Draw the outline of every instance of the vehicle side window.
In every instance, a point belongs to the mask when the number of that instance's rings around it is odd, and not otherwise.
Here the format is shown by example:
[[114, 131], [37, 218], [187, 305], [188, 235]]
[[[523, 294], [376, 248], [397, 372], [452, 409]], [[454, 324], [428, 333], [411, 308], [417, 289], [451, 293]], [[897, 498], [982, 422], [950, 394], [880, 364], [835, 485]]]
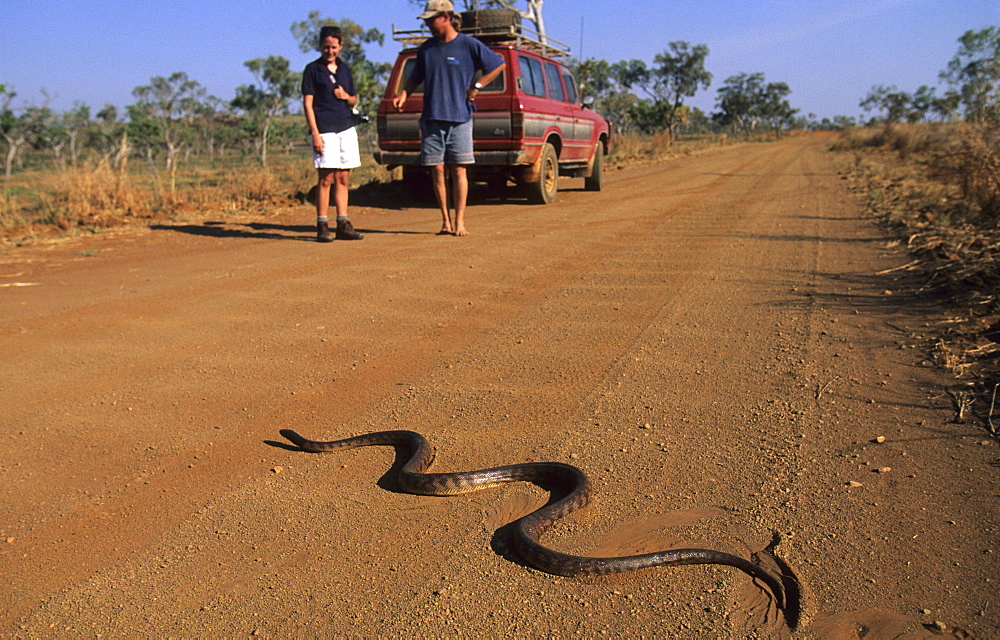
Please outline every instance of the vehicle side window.
[[566, 91], [566, 100], [569, 102], [578, 103], [578, 97], [575, 82], [573, 77], [569, 70], [564, 68], [562, 72], [563, 79]]
[[[397, 91], [401, 90], [404, 87], [407, 80], [411, 75], [416, 64], [416, 58], [413, 57], [406, 60], [400, 77], [399, 86], [397, 87]], [[423, 82], [413, 91], [413, 95], [423, 93]]]
[[520, 55], [519, 58], [522, 80], [522, 89], [526, 94], [536, 96], [545, 97], [546, 93], [542, 70], [540, 61], [531, 57]]
[[564, 95], [559, 75], [559, 70], [554, 64], [546, 63], [545, 66], [545, 72], [549, 87], [549, 97], [555, 100], [564, 100]]
[[[482, 88], [481, 92], [485, 93], [490, 92], [499, 92], [503, 90], [506, 71], [505, 69], [492, 81]], [[477, 70], [474, 76], [474, 82], [479, 81], [483, 74], [482, 72]]]

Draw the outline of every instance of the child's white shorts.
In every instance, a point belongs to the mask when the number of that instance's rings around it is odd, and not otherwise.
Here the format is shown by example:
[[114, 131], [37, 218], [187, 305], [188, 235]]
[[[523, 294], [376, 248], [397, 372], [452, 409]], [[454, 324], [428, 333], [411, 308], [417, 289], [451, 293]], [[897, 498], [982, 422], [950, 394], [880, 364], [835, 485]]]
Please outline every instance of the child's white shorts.
[[360, 166], [360, 153], [356, 128], [352, 127], [344, 131], [337, 133], [322, 133], [323, 147], [323, 154], [313, 154], [315, 168], [336, 169], [352, 169]]

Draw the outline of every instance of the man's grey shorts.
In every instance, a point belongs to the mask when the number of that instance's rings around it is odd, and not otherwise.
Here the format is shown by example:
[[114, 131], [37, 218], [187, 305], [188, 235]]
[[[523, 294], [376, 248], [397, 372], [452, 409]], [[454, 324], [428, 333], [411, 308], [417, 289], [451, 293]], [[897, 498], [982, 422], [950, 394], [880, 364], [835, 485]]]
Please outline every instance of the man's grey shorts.
[[473, 143], [473, 120], [462, 123], [436, 120], [421, 121], [420, 125], [421, 133], [421, 154], [420, 161], [422, 166], [435, 166], [443, 164], [474, 164]]

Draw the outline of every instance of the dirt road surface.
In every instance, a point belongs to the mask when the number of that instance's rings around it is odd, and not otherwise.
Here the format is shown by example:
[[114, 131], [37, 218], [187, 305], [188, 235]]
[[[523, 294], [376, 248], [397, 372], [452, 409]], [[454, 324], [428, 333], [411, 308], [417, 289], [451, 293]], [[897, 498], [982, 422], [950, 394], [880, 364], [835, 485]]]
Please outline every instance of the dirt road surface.
[[[368, 236], [361, 242], [314, 243], [308, 206], [281, 210], [264, 218], [172, 225], [12, 250], [0, 257], [0, 340], [3, 387], [0, 411], [0, 637], [616, 636], [629, 637], [998, 637], [997, 448], [979, 424], [953, 424], [943, 374], [929, 366], [922, 351], [929, 323], [948, 319], [888, 270], [908, 259], [863, 215], [834, 172], [822, 138], [801, 137], [770, 144], [738, 146], [610, 173], [602, 193], [584, 192], [581, 180], [563, 180], [558, 202], [547, 207], [480, 199], [470, 208], [468, 238], [437, 237], [437, 214], [391, 194], [355, 198], [352, 220]], [[402, 462], [390, 446], [309, 455], [281, 441], [282, 427], [323, 440], [386, 429], [413, 429], [427, 436], [437, 451], [433, 471], [459, 471], [527, 461], [562, 461], [583, 468], [595, 486], [595, 503], [557, 523], [542, 540], [558, 550], [607, 556], [677, 547], [707, 547], [747, 557], [768, 547], [798, 583], [788, 616], [776, 615], [767, 594], [730, 566], [680, 566], [596, 578], [560, 578], [528, 568], [511, 548], [509, 523], [549, 499], [539, 487], [520, 483], [452, 499], [400, 493], [394, 477]]]

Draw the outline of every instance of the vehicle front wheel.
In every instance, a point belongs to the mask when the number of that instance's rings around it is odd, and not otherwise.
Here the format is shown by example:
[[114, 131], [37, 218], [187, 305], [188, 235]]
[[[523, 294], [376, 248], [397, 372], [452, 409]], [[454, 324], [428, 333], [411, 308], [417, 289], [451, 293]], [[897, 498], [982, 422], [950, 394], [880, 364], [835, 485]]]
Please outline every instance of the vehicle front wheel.
[[585, 178], [585, 189], [589, 191], [601, 191], [603, 186], [603, 145], [599, 141], [594, 152], [594, 157], [592, 171], [590, 176]]
[[557, 154], [554, 147], [547, 142], [543, 147], [539, 160], [538, 180], [534, 182], [527, 183], [528, 197], [534, 204], [549, 204], [555, 200], [558, 188], [559, 167]]

